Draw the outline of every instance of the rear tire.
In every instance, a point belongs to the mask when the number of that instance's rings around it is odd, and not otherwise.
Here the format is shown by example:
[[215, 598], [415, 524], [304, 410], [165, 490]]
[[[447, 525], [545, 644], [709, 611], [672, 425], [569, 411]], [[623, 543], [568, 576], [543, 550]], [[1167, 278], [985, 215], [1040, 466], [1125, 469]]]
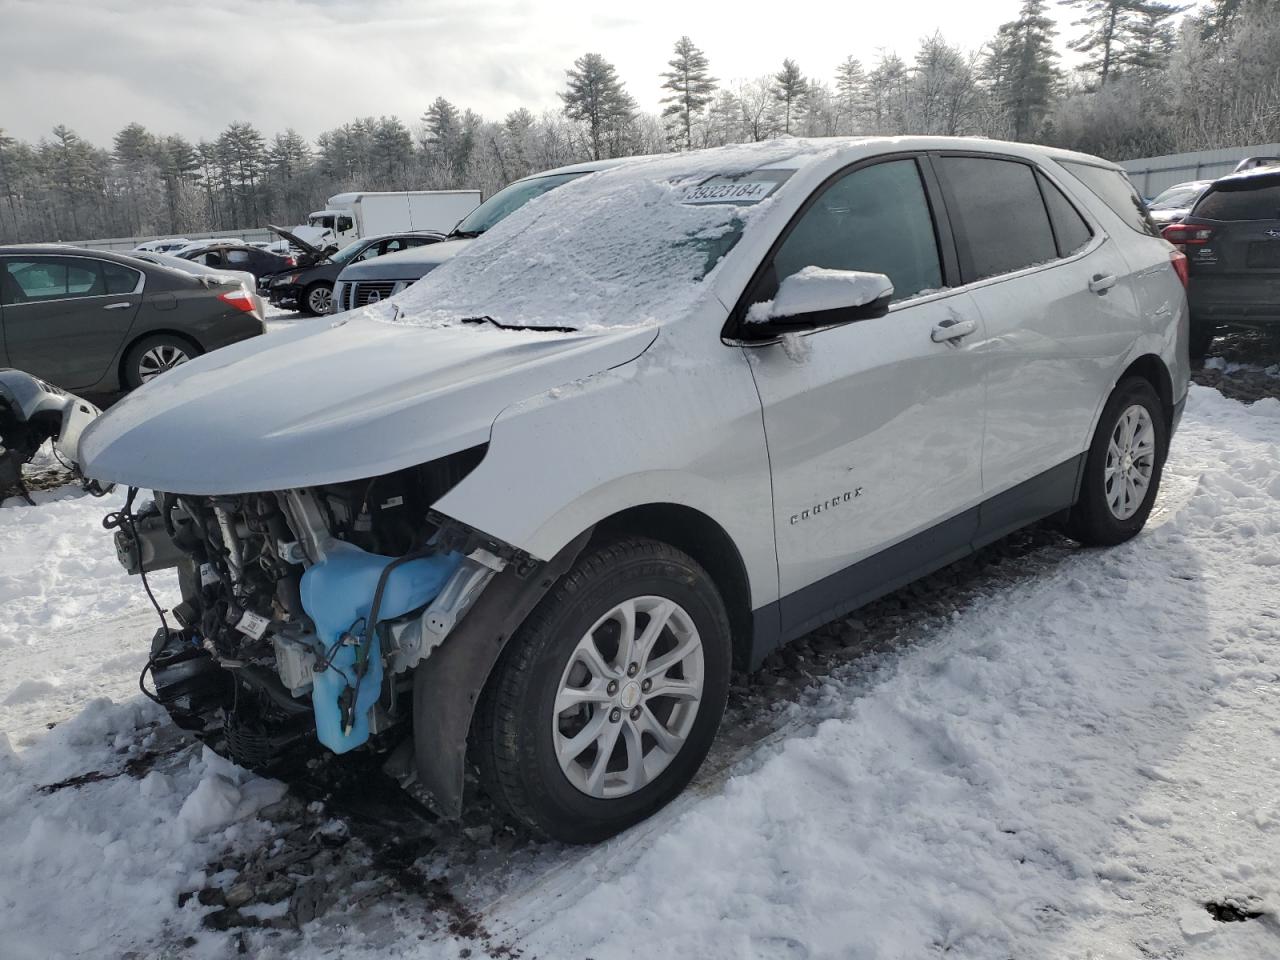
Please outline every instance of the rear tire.
[[1105, 406], [1088, 453], [1079, 497], [1069, 516], [1068, 534], [1086, 546], [1112, 546], [1132, 538], [1144, 527], [1157, 495], [1168, 446], [1168, 426], [1164, 407], [1152, 385], [1145, 379], [1133, 377], [1122, 381], [1113, 391]]
[[648, 817], [680, 793], [696, 773], [714, 740], [727, 697], [731, 657], [730, 627], [723, 602], [709, 576], [694, 560], [668, 544], [646, 539], [629, 539], [599, 547], [579, 560], [543, 600], [515, 634], [486, 685], [473, 729], [473, 752], [484, 789], [500, 806], [539, 834], [570, 843], [596, 843]]
[[159, 375], [200, 355], [203, 351], [189, 340], [173, 334], [156, 334], [142, 339], [132, 346], [126, 355], [123, 365], [123, 379], [125, 387], [131, 391]]

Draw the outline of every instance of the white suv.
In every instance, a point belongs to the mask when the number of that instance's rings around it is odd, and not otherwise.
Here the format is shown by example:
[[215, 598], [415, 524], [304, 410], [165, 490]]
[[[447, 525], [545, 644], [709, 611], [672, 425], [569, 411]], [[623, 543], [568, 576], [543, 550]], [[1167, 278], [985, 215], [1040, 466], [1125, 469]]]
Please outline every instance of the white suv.
[[79, 450], [87, 476], [157, 491], [154, 506], [117, 517], [120, 556], [132, 570], [177, 565], [184, 598], [147, 664], [159, 698], [182, 723], [241, 762], [275, 769], [318, 741], [331, 751], [386, 751], [390, 768], [447, 816], [459, 812], [469, 763], [496, 802], [541, 833], [573, 842], [601, 839], [652, 813], [687, 785], [716, 735], [733, 665], [750, 670], [779, 645], [1022, 526], [1057, 514], [1083, 544], [1119, 544], [1145, 524], [1189, 380], [1182, 256], [1156, 234], [1122, 170], [1105, 161], [1059, 150], [981, 140], [898, 138], [771, 142], [644, 159], [583, 177], [532, 201], [398, 298], [194, 359], [123, 400], [88, 429]]

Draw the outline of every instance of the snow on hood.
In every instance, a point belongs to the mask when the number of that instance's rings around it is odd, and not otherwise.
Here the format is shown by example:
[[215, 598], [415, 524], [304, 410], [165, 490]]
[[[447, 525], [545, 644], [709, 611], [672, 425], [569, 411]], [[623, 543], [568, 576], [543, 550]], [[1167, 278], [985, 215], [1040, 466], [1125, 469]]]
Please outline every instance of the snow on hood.
[[532, 326], [609, 327], [659, 322], [687, 312], [707, 288], [702, 281], [783, 190], [790, 173], [831, 153], [837, 147], [821, 141], [780, 140], [642, 159], [582, 177], [530, 201], [397, 298], [371, 308], [370, 313], [380, 319], [421, 326], [445, 326], [469, 317], [486, 316], [504, 324]]
[[168, 372], [121, 400], [87, 429], [79, 447], [84, 474], [102, 481], [191, 495], [229, 494], [289, 489], [371, 477], [429, 461], [488, 440], [492, 421], [510, 404], [625, 363], [643, 353], [658, 335], [645, 327], [577, 335], [502, 331], [487, 325], [437, 329], [383, 323], [357, 316], [341, 324], [322, 317], [291, 331], [259, 337], [210, 353]]

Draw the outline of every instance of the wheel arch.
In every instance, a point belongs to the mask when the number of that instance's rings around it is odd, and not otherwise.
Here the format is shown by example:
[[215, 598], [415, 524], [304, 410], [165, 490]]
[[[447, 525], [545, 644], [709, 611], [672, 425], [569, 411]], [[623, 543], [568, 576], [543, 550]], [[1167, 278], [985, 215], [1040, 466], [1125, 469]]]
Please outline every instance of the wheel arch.
[[627, 508], [596, 523], [592, 542], [629, 536], [641, 536], [665, 542], [687, 554], [706, 570], [724, 601], [730, 621], [734, 666], [745, 670], [750, 659], [753, 639], [753, 623], [750, 586], [745, 563], [734, 541], [718, 522], [695, 508], [675, 503], [650, 503]]
[[1125, 369], [1117, 380], [1117, 384], [1130, 377], [1137, 377], [1148, 381], [1154, 388], [1161, 402], [1167, 431], [1172, 433], [1175, 400], [1174, 402], [1172, 377], [1165, 362], [1158, 355], [1146, 353], [1133, 360]]

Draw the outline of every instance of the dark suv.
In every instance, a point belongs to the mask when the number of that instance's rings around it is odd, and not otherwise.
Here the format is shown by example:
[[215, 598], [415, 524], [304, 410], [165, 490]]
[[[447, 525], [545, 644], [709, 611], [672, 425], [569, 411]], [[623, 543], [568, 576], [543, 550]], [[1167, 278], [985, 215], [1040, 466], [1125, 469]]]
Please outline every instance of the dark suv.
[[1280, 166], [1265, 166], [1219, 179], [1202, 195], [1184, 221], [1165, 228], [1163, 235], [1187, 254], [1190, 274], [1188, 292], [1191, 320], [1191, 356], [1203, 360], [1215, 335], [1224, 325], [1265, 329], [1274, 337], [1280, 336]]

